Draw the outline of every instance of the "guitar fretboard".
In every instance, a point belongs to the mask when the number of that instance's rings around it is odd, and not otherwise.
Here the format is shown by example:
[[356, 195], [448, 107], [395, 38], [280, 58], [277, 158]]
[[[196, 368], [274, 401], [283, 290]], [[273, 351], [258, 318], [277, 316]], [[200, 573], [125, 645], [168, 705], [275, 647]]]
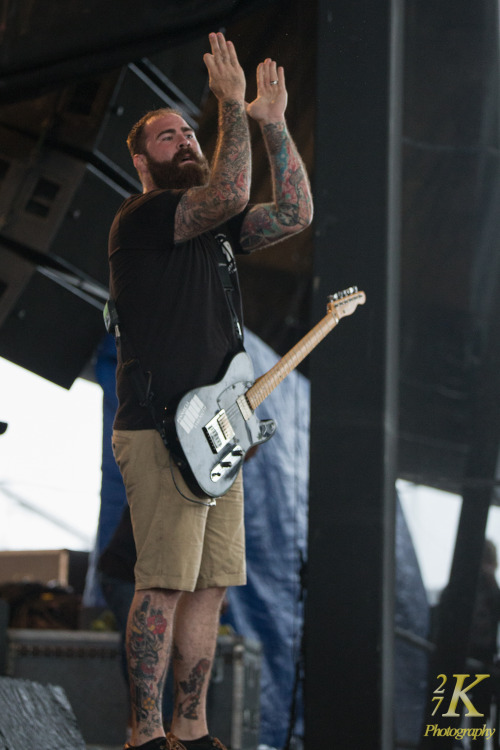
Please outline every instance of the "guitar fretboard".
[[288, 374], [294, 370], [300, 363], [337, 324], [339, 320], [333, 311], [331, 311], [321, 320], [285, 355], [266, 373], [258, 378], [245, 394], [248, 402], [253, 412], [285, 378]]

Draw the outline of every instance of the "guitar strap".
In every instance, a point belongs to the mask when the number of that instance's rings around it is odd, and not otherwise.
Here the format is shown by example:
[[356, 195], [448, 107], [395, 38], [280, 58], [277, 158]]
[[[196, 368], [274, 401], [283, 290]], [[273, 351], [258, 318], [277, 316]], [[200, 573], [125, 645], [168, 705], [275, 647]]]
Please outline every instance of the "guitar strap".
[[145, 373], [141, 367], [138, 358], [126, 350], [131, 346], [125, 334], [121, 329], [118, 314], [114, 301], [110, 298], [106, 302], [103, 312], [105, 327], [108, 332], [114, 335], [118, 359], [122, 366], [124, 372], [131, 382], [139, 402], [140, 406], [147, 408], [151, 415], [154, 423], [166, 447], [169, 447], [164, 423], [158, 419], [154, 403], [154, 393], [152, 389], [152, 372]]
[[218, 256], [217, 263], [217, 268], [222, 285], [224, 289], [231, 317], [234, 331], [241, 346], [243, 342], [243, 333], [239, 318], [235, 309], [233, 295], [236, 290], [232, 280], [232, 275], [230, 271], [231, 264], [235, 264], [231, 246], [229, 242], [224, 234], [218, 234], [214, 237], [217, 241], [217, 252]]

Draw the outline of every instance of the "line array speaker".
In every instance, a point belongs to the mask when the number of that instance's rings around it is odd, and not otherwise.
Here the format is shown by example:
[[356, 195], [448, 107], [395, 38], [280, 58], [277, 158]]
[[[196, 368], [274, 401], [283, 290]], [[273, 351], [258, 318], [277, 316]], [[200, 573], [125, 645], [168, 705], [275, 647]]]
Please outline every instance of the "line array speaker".
[[[99, 78], [87, 79], [34, 99], [0, 107], [0, 355], [66, 388], [82, 373], [104, 332], [101, 312], [107, 293], [108, 279], [107, 236], [114, 214], [126, 196], [141, 189], [125, 143], [130, 126], [148, 110], [166, 106], [176, 106], [192, 123], [200, 111], [171, 79], [183, 54], [192, 54], [192, 46], [200, 41], [135, 63]], [[191, 80], [190, 95], [201, 97], [206, 85], [206, 71]]]

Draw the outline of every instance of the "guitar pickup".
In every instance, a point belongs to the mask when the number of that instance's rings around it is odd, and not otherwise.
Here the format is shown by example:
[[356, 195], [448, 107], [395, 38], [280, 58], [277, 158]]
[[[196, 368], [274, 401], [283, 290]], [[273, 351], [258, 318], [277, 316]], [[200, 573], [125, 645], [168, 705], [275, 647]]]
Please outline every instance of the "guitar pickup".
[[212, 452], [216, 454], [226, 446], [235, 435], [234, 430], [225, 411], [221, 410], [204, 426], [203, 430], [211, 448]]

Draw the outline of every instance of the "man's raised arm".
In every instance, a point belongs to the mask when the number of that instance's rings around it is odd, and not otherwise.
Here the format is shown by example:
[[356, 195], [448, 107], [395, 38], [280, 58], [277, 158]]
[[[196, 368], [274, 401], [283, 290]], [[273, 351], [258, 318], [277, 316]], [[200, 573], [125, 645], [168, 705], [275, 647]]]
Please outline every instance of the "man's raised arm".
[[244, 100], [246, 85], [244, 73], [238, 61], [234, 45], [220, 33], [209, 35], [212, 52], [203, 55], [209, 74], [209, 86], [219, 102], [219, 128], [217, 145], [209, 180], [207, 185], [190, 189], [183, 195], [176, 211], [174, 236], [176, 241], [187, 240], [220, 224], [243, 210], [248, 203], [251, 177], [251, 154], [249, 132]]
[[259, 123], [265, 143], [270, 163], [274, 202], [267, 204], [258, 204], [249, 211], [243, 223], [240, 239], [242, 246], [248, 250], [253, 250], [276, 242], [303, 230], [311, 223], [313, 216], [313, 203], [309, 181], [304, 165], [293, 140], [288, 132], [284, 116], [287, 100], [284, 71], [282, 67], [277, 68], [275, 61], [267, 59], [257, 67], [257, 98], [247, 106], [248, 115]]

